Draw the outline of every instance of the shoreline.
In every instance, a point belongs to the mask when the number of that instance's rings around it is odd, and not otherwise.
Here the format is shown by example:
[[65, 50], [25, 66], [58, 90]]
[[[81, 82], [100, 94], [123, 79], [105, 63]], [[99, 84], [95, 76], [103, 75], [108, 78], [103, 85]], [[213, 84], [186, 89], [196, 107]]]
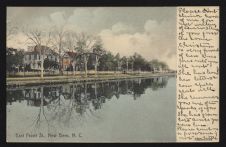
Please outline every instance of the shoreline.
[[86, 77], [78, 76], [66, 76], [48, 77], [42, 77], [44, 78], [36, 77], [30, 77], [12, 78], [6, 78], [6, 86], [9, 87], [29, 86], [36, 85], [56, 84], [71, 83], [89, 82], [98, 81], [110, 81], [126, 79], [145, 78], [157, 77], [166, 76], [176, 76], [176, 73], [146, 73], [144, 74], [131, 75], [129, 74], [109, 75], [100, 75], [96, 77], [97, 76], [89, 76], [85, 78]]

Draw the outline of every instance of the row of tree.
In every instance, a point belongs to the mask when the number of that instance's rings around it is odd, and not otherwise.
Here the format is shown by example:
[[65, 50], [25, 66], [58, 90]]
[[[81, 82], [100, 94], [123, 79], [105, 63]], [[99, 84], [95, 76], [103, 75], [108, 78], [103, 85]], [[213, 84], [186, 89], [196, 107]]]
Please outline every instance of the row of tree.
[[[50, 47], [58, 53], [60, 62], [58, 67], [61, 74], [63, 74], [63, 67], [62, 63], [64, 53], [69, 50], [77, 53], [73, 60], [72, 68], [75, 72], [76, 66], [83, 67], [85, 72], [85, 76], [87, 76], [87, 70], [94, 67], [96, 75], [98, 70], [122, 71], [136, 70], [151, 71], [163, 69], [164, 70], [169, 69], [166, 63], [156, 60], [148, 61], [141, 56], [137, 53], [129, 57], [124, 57], [126, 56], [120, 57], [119, 53], [115, 55], [103, 48], [103, 44], [101, 38], [96, 36], [90, 35], [83, 32], [81, 33], [77, 33], [71, 30], [71, 31], [67, 30], [63, 27], [53, 27], [45, 31], [40, 29], [28, 29], [23, 31], [27, 38], [27, 43], [37, 47], [40, 51], [41, 59], [41, 77], [43, 77], [43, 72], [45, 67], [49, 67], [48, 62], [43, 58], [45, 54], [45, 48], [42, 47]], [[21, 56], [9, 55], [7, 58], [7, 68], [11, 65], [13, 61], [12, 57], [21, 58]], [[95, 58], [95, 62], [93, 62], [93, 58]]]
[[[87, 70], [106, 71], [122, 71], [126, 72], [131, 71], [152, 71], [169, 70], [168, 65], [164, 62], [158, 61], [157, 59], [149, 61], [148, 61], [139, 54], [135, 52], [132, 56], [126, 57], [124, 56], [120, 57], [120, 53], [114, 55], [109, 51], [101, 55], [97, 55], [93, 53], [88, 54], [90, 55], [87, 62]], [[8, 54], [7, 55], [7, 71], [23, 71], [24, 67], [25, 71], [29, 71], [31, 70], [29, 66], [23, 66], [24, 51], [20, 50], [15, 52], [15, 54], [10, 53], [9, 49], [7, 49]], [[43, 65], [44, 69], [52, 68], [59, 69], [60, 64], [54, 61], [51, 61], [46, 58], [44, 61]], [[80, 67], [76, 69], [83, 70], [85, 65], [84, 64], [83, 60], [82, 55], [78, 55], [75, 59], [75, 66]], [[69, 70], [73, 71], [75, 67], [74, 68], [72, 64], [67, 70]], [[98, 64], [96, 64], [96, 61], [98, 61]], [[94, 58], [99, 58], [97, 59], [92, 59]]]

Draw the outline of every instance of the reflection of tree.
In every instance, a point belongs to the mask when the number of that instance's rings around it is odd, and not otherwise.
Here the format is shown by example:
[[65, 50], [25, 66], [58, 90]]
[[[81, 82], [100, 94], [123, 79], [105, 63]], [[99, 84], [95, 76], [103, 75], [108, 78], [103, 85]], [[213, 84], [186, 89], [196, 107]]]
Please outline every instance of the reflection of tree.
[[168, 77], [160, 77], [153, 79], [153, 81], [151, 85], [151, 87], [153, 91], [158, 90], [158, 88], [163, 88], [167, 85], [168, 79]]
[[24, 96], [21, 90], [15, 90], [11, 91], [7, 91], [6, 93], [7, 99], [7, 103], [11, 105], [12, 103], [16, 101], [21, 102], [24, 98]]
[[39, 112], [38, 110], [37, 116], [32, 125], [31, 126], [35, 125], [34, 126], [34, 131], [39, 130], [41, 127], [42, 122], [45, 121], [47, 123], [47, 127], [48, 131], [49, 132], [56, 129], [55, 128], [54, 126], [50, 124], [49, 120], [47, 118], [45, 108], [46, 102], [45, 97], [43, 93], [43, 87], [38, 88], [39, 92], [40, 90], [41, 96], [40, 94], [40, 99], [32, 97], [30, 97], [35, 99], [32, 99], [36, 102], [34, 102], [34, 106], [40, 107], [39, 108]]
[[7, 91], [7, 102], [9, 103], [13, 102], [13, 98], [19, 101], [19, 100], [26, 99], [29, 106], [35, 107], [39, 107], [39, 109], [33, 125], [37, 128], [40, 128], [42, 123], [46, 122], [49, 131], [54, 130], [59, 127], [70, 127], [70, 124], [84, 124], [88, 118], [95, 119], [99, 118], [96, 112], [97, 110], [101, 109], [106, 100], [109, 100], [113, 97], [120, 98], [120, 95], [131, 95], [135, 100], [145, 93], [147, 88], [151, 88], [152, 90], [156, 90], [159, 88], [163, 88], [167, 85], [168, 77], [157, 77], [159, 78], [141, 79], [124, 80], [106, 81], [108, 82], [101, 81], [101, 82], [69, 84], [43, 86], [39, 86], [27, 88], [25, 88], [22, 90]]

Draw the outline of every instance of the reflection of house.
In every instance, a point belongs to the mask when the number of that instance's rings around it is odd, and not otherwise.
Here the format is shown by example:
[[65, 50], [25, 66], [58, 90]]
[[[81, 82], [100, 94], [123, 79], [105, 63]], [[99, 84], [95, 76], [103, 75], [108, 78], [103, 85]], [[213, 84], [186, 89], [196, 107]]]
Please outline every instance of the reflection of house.
[[134, 83], [141, 84], [141, 79], [134, 79]]
[[69, 94], [71, 91], [71, 85], [69, 84], [66, 85], [66, 84], [62, 86], [62, 93], [65, 94]]
[[31, 106], [40, 106], [41, 102], [40, 100], [42, 96], [42, 93], [41, 88], [37, 87], [32, 87], [34, 88], [24, 89], [23, 94], [24, 92], [24, 98], [27, 99], [27, 104]]
[[33, 88], [25, 89], [24, 88], [23, 95], [24, 93], [24, 98], [27, 100], [28, 104], [28, 105], [35, 106], [40, 106], [41, 104], [42, 98], [43, 100], [43, 104], [44, 106], [48, 104], [48, 102], [49, 102], [54, 99], [58, 98], [60, 94], [60, 90], [59, 87], [31, 87]]
[[40, 99], [42, 95], [41, 90], [40, 88], [36, 87], [28, 89], [26, 89], [24, 91], [24, 97], [27, 99]]
[[57, 53], [48, 47], [44, 46], [41, 46], [40, 48], [37, 46], [32, 47], [34, 48], [30, 47], [29, 47], [27, 52], [25, 52], [24, 59], [24, 64], [30, 67], [31, 69], [36, 70], [41, 70], [41, 57], [43, 56], [42, 54], [44, 51], [44, 59], [48, 59], [49, 61], [53, 61], [57, 63], [59, 62], [59, 58], [58, 53]]
[[154, 82], [159, 84], [162, 83], [167, 80], [167, 77], [157, 77], [153, 79]]
[[63, 69], [66, 70], [71, 67], [74, 65], [72, 64], [76, 64], [72, 61], [74, 61], [77, 54], [75, 52], [71, 51], [69, 51], [65, 52], [65, 54], [63, 56], [63, 60], [62, 58], [63, 65], [62, 63], [63, 67]]
[[60, 96], [60, 91], [59, 87], [52, 87], [50, 92], [49, 90], [49, 95], [50, 93], [52, 97], [56, 98]]

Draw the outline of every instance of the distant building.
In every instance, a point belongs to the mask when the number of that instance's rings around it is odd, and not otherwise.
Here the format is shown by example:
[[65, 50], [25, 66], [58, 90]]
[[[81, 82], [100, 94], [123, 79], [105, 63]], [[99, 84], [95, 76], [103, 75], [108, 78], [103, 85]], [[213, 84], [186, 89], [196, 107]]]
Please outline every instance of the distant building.
[[68, 68], [72, 68], [74, 66], [72, 65], [76, 63], [74, 62], [77, 55], [78, 54], [72, 51], [68, 51], [66, 52], [65, 53], [63, 56], [62, 60], [63, 64], [62, 62], [63, 68], [64, 70], [68, 70]]
[[42, 54], [44, 51], [44, 60], [47, 59], [50, 61], [54, 61], [58, 63], [59, 63], [59, 57], [58, 53], [57, 53], [48, 47], [44, 46], [42, 46], [39, 48], [36, 46], [33, 47], [33, 50], [31, 46], [30, 45], [27, 52], [25, 52], [24, 58], [24, 62], [25, 66], [29, 66], [31, 70], [41, 70], [41, 57], [43, 56]]

